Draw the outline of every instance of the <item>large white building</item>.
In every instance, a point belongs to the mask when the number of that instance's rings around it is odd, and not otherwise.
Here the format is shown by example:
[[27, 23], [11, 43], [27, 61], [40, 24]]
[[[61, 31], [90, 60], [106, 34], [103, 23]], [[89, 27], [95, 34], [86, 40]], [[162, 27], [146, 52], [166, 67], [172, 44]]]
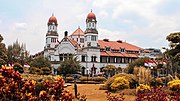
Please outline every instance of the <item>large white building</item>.
[[101, 71], [103, 66], [104, 67], [110, 64], [115, 66], [124, 68], [127, 67], [127, 64], [138, 58], [141, 53], [145, 52], [144, 49], [120, 40], [115, 41], [111, 41], [108, 39], [99, 40], [98, 35], [101, 34], [106, 34], [104, 33], [98, 33], [97, 24], [97, 19], [94, 13], [91, 11], [87, 16], [85, 23], [86, 23], [86, 28], [84, 32], [80, 27], [78, 28], [70, 35], [69, 36], [67, 32], [64, 33], [64, 38], [62, 38], [59, 42], [58, 39], [58, 31], [57, 33], [58, 25], [57, 20], [55, 16], [53, 15], [49, 18], [48, 23], [48, 30], [46, 34], [46, 43], [44, 49], [44, 51], [40, 53], [39, 54], [43, 55], [49, 59], [52, 63], [52, 68], [57, 69], [60, 65], [63, 60], [73, 55], [77, 56], [80, 63], [82, 67], [82, 72], [85, 73], [88, 69], [89, 73], [93, 73], [91, 69], [95, 68], [94, 74], [95, 72], [95, 74]]

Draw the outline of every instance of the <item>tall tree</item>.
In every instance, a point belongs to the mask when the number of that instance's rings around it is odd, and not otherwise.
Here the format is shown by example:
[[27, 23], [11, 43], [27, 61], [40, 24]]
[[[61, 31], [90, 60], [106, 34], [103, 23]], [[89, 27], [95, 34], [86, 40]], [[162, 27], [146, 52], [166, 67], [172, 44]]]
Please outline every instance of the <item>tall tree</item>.
[[103, 68], [103, 72], [105, 72], [105, 74], [108, 78], [113, 76], [113, 74], [114, 76], [117, 69], [114, 65], [107, 65], [107, 66]]
[[2, 43], [3, 39], [3, 38], [0, 33], [0, 67], [3, 65], [7, 64], [7, 59], [8, 61], [7, 54], [7, 50], [4, 43]]
[[179, 72], [180, 74], [180, 32], [177, 32], [173, 33], [169, 33], [171, 34], [167, 36], [166, 39], [170, 42], [169, 47], [170, 45], [170, 49], [167, 49], [164, 54], [166, 58], [169, 62], [169, 66], [172, 70], [172, 73], [177, 72]]
[[61, 64], [62, 65], [58, 67], [58, 74], [63, 74], [65, 76], [68, 74], [74, 74], [80, 71], [80, 66], [81, 68], [80, 63], [81, 62], [77, 61], [77, 57], [70, 57], [69, 59], [65, 59]]
[[35, 67], [39, 68], [44, 67], [51, 67], [51, 63], [48, 59], [43, 57], [44, 56], [40, 56], [36, 58], [31, 61], [30, 64], [31, 67]]
[[40, 56], [34, 59], [30, 62], [30, 73], [34, 73], [44, 75], [48, 75], [52, 73], [52, 70], [51, 63], [48, 59], [43, 57], [44, 56]]
[[26, 49], [26, 48], [25, 44], [22, 43], [21, 45], [16, 39], [16, 42], [15, 42], [11, 45], [8, 46], [8, 54], [7, 52], [8, 58], [8, 62], [11, 63], [16, 63], [17, 62], [21, 64], [22, 65], [24, 65], [25, 62], [28, 62], [29, 58], [29, 53]]

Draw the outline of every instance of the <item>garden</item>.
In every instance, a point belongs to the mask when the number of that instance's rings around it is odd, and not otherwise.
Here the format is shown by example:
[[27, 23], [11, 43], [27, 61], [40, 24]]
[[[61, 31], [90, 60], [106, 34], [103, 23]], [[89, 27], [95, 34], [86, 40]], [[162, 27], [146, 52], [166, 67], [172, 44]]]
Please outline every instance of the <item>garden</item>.
[[3, 66], [0, 70], [1, 73], [0, 78], [0, 99], [3, 101], [11, 101], [9, 100], [18, 101], [58, 101], [56, 100], [63, 101], [73, 101], [71, 100], [78, 101], [97, 101], [101, 100], [106, 101], [134, 101], [132, 100], [141, 101], [179, 101], [180, 99], [180, 81], [179, 79], [175, 79], [168, 81], [167, 86], [168, 87], [161, 85], [161, 80], [156, 80], [156, 86], [145, 84], [139, 84], [138, 80], [135, 75], [122, 73], [117, 74], [111, 77], [102, 83], [100, 79], [101, 84], [77, 84], [77, 93], [78, 91], [77, 97], [75, 97], [74, 92], [74, 85], [72, 82], [70, 86], [65, 86], [65, 84], [64, 80], [62, 76], [42, 75], [21, 74], [17, 71], [14, 71], [13, 67]]
[[[61, 63], [61, 65], [57, 70], [57, 75], [52, 74], [52, 70], [51, 63], [46, 57], [40, 56], [34, 59], [27, 55], [27, 51], [24, 51], [23, 45], [21, 46], [17, 41], [12, 45], [8, 46], [8, 50], [2, 42], [3, 38], [0, 36], [0, 75], [0, 101], [135, 101], [180, 101], [180, 51], [179, 37], [177, 37], [180, 33], [171, 33], [166, 39], [172, 43], [174, 43], [170, 51], [166, 49], [162, 57], [157, 59], [158, 65], [153, 67], [153, 69], [144, 65], [144, 61], [148, 61], [150, 58], [139, 58], [132, 62], [128, 64], [128, 68], [124, 68], [116, 67], [112, 65], [108, 65], [102, 70], [106, 76], [91, 77], [88, 75], [80, 76], [76, 78], [73, 74], [77, 74], [80, 70], [80, 65], [76, 58], [67, 59]], [[170, 62], [165, 65], [160, 61], [165, 58]], [[27, 62], [31, 67], [24, 67]]]

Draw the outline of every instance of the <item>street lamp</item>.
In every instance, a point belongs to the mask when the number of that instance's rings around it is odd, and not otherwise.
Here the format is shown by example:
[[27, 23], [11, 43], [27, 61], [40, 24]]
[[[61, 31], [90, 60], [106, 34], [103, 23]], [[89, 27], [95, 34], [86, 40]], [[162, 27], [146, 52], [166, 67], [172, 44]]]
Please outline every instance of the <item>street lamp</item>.
[[88, 55], [87, 54], [85, 55], [86, 59], [86, 67], [87, 79], [87, 84], [88, 82], [88, 72], [89, 70], [87, 66], [88, 59]]
[[88, 73], [89, 69], [87, 68], [86, 67], [87, 77], [87, 84], [88, 82]]
[[75, 94], [75, 98], [77, 98], [77, 84], [76, 83], [77, 75], [75, 75], [74, 78], [74, 88]]

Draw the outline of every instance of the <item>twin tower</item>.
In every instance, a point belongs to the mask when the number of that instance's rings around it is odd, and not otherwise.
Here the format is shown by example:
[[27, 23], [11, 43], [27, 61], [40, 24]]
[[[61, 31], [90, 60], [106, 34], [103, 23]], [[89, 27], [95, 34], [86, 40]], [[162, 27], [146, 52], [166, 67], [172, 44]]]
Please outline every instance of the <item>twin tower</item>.
[[[96, 28], [97, 22], [95, 14], [91, 11], [87, 16], [86, 21], [86, 30], [84, 32], [84, 46], [82, 47], [98, 47], [98, 32]], [[47, 24], [48, 26], [48, 30], [46, 36], [46, 43], [44, 49], [45, 51], [50, 50], [54, 50], [54, 49], [59, 42], [58, 39], [58, 34], [57, 29], [58, 25], [56, 17], [53, 14], [49, 19]]]

